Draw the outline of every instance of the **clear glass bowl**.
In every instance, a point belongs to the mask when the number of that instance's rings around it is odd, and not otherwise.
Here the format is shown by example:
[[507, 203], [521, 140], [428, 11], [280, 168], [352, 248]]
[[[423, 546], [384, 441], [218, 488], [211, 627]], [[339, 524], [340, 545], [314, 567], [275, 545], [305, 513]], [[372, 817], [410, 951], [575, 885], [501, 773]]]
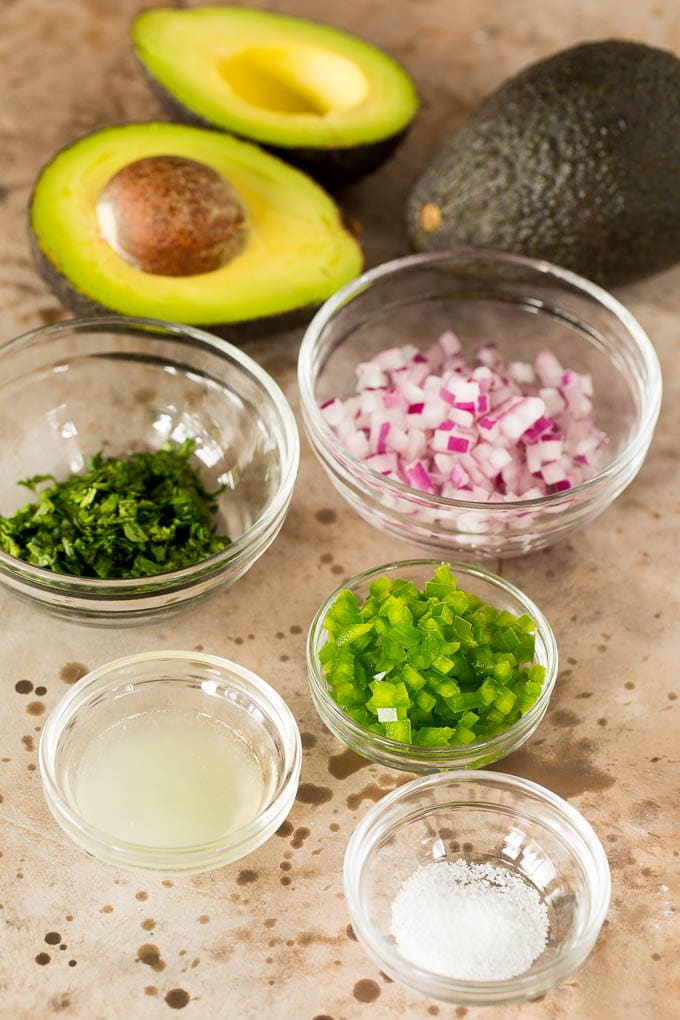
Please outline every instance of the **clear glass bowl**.
[[[324, 304], [307, 329], [299, 355], [298, 372], [303, 423], [313, 449], [337, 490], [356, 512], [381, 530], [446, 554], [479, 559], [515, 556], [545, 547], [561, 539], [603, 511], [634, 478], [646, 455], [660, 408], [661, 378], [658, 360], [648, 337], [632, 315], [607, 292], [566, 270], [543, 262], [491, 251], [461, 249], [454, 252], [410, 256], [379, 266], [340, 290]], [[481, 343], [495, 340], [505, 360], [532, 360], [543, 347], [551, 348], [565, 367], [591, 374], [594, 387], [594, 414], [597, 427], [607, 433], [606, 462], [593, 479], [563, 492], [539, 498], [500, 503], [483, 503], [435, 497], [383, 476], [347, 452], [320, 412], [320, 405], [334, 397], [347, 398], [356, 391], [355, 367], [381, 350], [410, 343], [424, 351], [448, 328], [459, 334], [467, 360]]]
[[108, 316], [60, 322], [8, 341], [0, 349], [0, 512], [9, 517], [31, 497], [17, 482], [33, 475], [51, 473], [60, 481], [84, 469], [88, 457], [101, 450], [107, 456], [122, 457], [136, 451], [157, 449], [166, 441], [196, 440], [192, 461], [209, 489], [225, 488], [218, 498], [217, 527], [234, 540], [225, 550], [184, 569], [138, 580], [103, 580], [63, 575], [32, 566], [0, 551], [0, 583], [44, 609], [84, 622], [119, 624], [181, 609], [243, 575], [275, 539], [287, 512], [299, 464], [299, 440], [293, 414], [278, 386], [257, 363], [227, 342], [189, 326]]
[[450, 563], [451, 570], [462, 590], [476, 595], [495, 608], [509, 611], [515, 615], [528, 614], [535, 622], [535, 662], [545, 667], [546, 675], [541, 693], [535, 704], [516, 723], [485, 741], [451, 747], [424, 747], [392, 740], [365, 728], [344, 712], [329, 693], [327, 679], [319, 660], [319, 653], [327, 638], [324, 622], [327, 613], [342, 589], [351, 590], [362, 603], [368, 597], [370, 584], [381, 576], [411, 580], [422, 590], [442, 560], [421, 559], [400, 561], [373, 568], [351, 579], [330, 595], [314, 616], [307, 639], [307, 669], [312, 700], [321, 719], [334, 735], [357, 753], [384, 766], [417, 773], [479, 767], [506, 756], [521, 746], [532, 734], [546, 713], [558, 672], [558, 655], [555, 637], [543, 613], [523, 592], [506, 580], [478, 566], [456, 562]]
[[[569, 976], [585, 960], [595, 942], [607, 912], [610, 896], [610, 873], [604, 850], [588, 822], [570, 805], [550, 791], [530, 781], [490, 771], [462, 772], [417, 778], [390, 793], [364, 814], [348, 843], [344, 864], [344, 888], [353, 930], [365, 951], [382, 971], [414, 991], [448, 1002], [481, 1006], [507, 1003], [537, 997]], [[548, 912], [549, 932], [546, 948], [527, 972], [510, 979], [495, 981], [458, 981], [415, 966], [399, 952], [391, 932], [391, 905], [401, 885], [419, 865], [461, 859], [500, 867], [522, 877], [536, 889]]]
[[[100, 666], [78, 681], [59, 702], [44, 725], [39, 747], [39, 764], [47, 804], [59, 825], [74, 842], [97, 858], [120, 867], [171, 873], [192, 873], [213, 869], [240, 859], [266, 841], [284, 821], [294, 801], [298, 785], [301, 763], [301, 740], [295, 719], [280, 695], [263, 680], [239, 664], [211, 655], [186, 651], [157, 651], [128, 656]], [[81, 764], [91, 758], [92, 748], [112, 746], [97, 740], [113, 726], [127, 726], [141, 713], [179, 713], [188, 726], [198, 717], [219, 723], [248, 746], [262, 774], [262, 793], [257, 815], [246, 823], [206, 842], [156, 846], [123, 840], [89, 821], [81, 802]], [[225, 774], [225, 798], [234, 774]], [[151, 782], [141, 770], [138, 783]]]

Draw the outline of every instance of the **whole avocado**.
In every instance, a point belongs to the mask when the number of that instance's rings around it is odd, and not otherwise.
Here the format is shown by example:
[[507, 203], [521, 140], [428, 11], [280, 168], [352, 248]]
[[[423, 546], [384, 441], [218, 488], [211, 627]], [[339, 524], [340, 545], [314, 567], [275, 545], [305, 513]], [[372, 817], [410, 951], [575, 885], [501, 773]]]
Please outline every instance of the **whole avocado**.
[[554, 262], [606, 286], [622, 284], [669, 267], [680, 257], [680, 61], [672, 53], [635, 42], [608, 40], [574, 46], [528, 67], [493, 93], [461, 129], [448, 140], [413, 189], [407, 205], [407, 228], [415, 249], [440, 250], [466, 245], [499, 249]]

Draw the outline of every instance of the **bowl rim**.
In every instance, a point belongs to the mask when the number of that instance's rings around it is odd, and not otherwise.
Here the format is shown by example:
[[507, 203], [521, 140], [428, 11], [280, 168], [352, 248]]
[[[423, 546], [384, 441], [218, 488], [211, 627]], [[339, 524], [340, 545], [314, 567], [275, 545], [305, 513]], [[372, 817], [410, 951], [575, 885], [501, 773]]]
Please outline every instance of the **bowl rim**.
[[[302, 748], [299, 728], [290, 708], [279, 693], [258, 675], [238, 662], [208, 653], [174, 649], [164, 649], [127, 655], [107, 662], [88, 672], [65, 693], [50, 713], [41, 733], [38, 751], [39, 768], [46, 802], [61, 827], [71, 839], [99, 858], [128, 867], [173, 871], [204, 870], [241, 857], [239, 850], [272, 825], [278, 825], [282, 806], [294, 797], [301, 771]], [[284, 755], [279, 786], [266, 806], [247, 824], [206, 842], [163, 847], [123, 840], [88, 822], [63, 794], [62, 787], [55, 765], [61, 738], [76, 713], [85, 704], [89, 693], [103, 694], [122, 684], [120, 670], [143, 663], [157, 663], [159, 674], [155, 681], [164, 684], [184, 683], [184, 678], [162, 676], [163, 663], [192, 663], [218, 670], [226, 684], [234, 683], [248, 694], [274, 726], [281, 740]]]
[[[531, 780], [498, 771], [478, 770], [459, 770], [419, 777], [396, 788], [367, 810], [355, 828], [347, 844], [343, 865], [343, 883], [348, 909], [356, 934], [373, 960], [398, 981], [422, 994], [472, 1005], [492, 1005], [536, 997], [556, 985], [582, 964], [590, 952], [608, 911], [611, 895], [611, 873], [602, 843], [587, 819], [559, 795]], [[564, 838], [565, 830], [578, 841], [578, 849], [571, 846], [582, 870], [588, 890], [586, 921], [578, 941], [567, 954], [561, 952], [549, 963], [511, 978], [497, 981], [476, 981], [451, 978], [431, 972], [411, 963], [400, 954], [386, 951], [390, 946], [383, 937], [377, 935], [363, 908], [360, 892], [360, 882], [366, 856], [379, 840], [384, 841], [399, 822], [399, 808], [410, 795], [440, 787], [461, 788], [460, 803], [475, 804], [474, 800], [466, 802], [464, 788], [466, 783], [476, 783], [485, 788], [498, 788], [527, 796], [527, 804], [538, 802], [549, 811], [552, 829]], [[434, 803], [431, 810], [437, 810], [443, 805]], [[487, 801], [479, 801], [489, 810]], [[428, 815], [423, 810], [417, 817]], [[590, 869], [583, 865], [588, 860]]]
[[[118, 333], [142, 331], [149, 328], [169, 335], [163, 339], [171, 339], [191, 345], [207, 347], [212, 353], [237, 365], [240, 370], [251, 376], [272, 401], [282, 427], [277, 449], [281, 459], [280, 469], [281, 481], [271, 501], [253, 524], [222, 550], [181, 569], [139, 578], [123, 578], [105, 579], [60, 573], [39, 567], [0, 551], [0, 572], [31, 582], [38, 588], [49, 589], [80, 598], [125, 598], [145, 597], [154, 592], [189, 588], [192, 584], [229, 566], [241, 564], [250, 554], [253, 546], [281, 518], [291, 498], [299, 468], [300, 454], [300, 438], [292, 409], [278, 384], [254, 359], [229, 342], [196, 327], [159, 319], [113, 315], [93, 315], [66, 319], [27, 331], [0, 344], [0, 361], [4, 352], [20, 344], [28, 344], [37, 337], [45, 337], [69, 330], [102, 333], [109, 327]], [[149, 340], [153, 341], [154, 334], [150, 332]]]
[[[339, 731], [345, 734], [341, 739], [346, 743], [348, 734], [353, 740], [352, 747], [360, 754], [357, 744], [374, 751], [378, 757], [374, 759], [384, 765], [413, 771], [413, 766], [430, 770], [441, 768], [451, 771], [478, 757], [500, 757], [516, 747], [512, 739], [528, 729], [527, 738], [546, 713], [558, 675], [559, 660], [556, 638], [547, 619], [536, 603], [512, 582], [479, 565], [441, 558], [414, 558], [394, 561], [368, 569], [349, 579], [329, 595], [316, 612], [307, 634], [306, 653], [308, 680], [314, 704], [324, 724], [335, 734]], [[326, 614], [342, 591], [348, 589], [354, 590], [361, 584], [390, 572], [408, 571], [418, 567], [434, 568], [447, 563], [453, 574], [473, 577], [516, 599], [534, 622], [536, 635], [540, 637], [546, 652], [546, 675], [540, 695], [534, 705], [512, 725], [490, 738], [465, 745], [430, 747], [403, 743], [370, 731], [358, 723], [337, 704], [329, 693], [325, 674], [318, 661], [316, 646], [324, 630], [323, 624]]]
[[[662, 394], [662, 374], [657, 354], [646, 332], [629, 310], [604, 288], [573, 272], [550, 262], [492, 249], [462, 246], [448, 251], [412, 254], [391, 260], [369, 270], [342, 287], [324, 302], [307, 327], [300, 348], [298, 360], [298, 381], [303, 422], [314, 447], [321, 450], [324, 458], [334, 463], [345, 461], [349, 472], [365, 476], [397, 495], [419, 499], [441, 510], [483, 511], [503, 514], [569, 505], [574, 497], [596, 490], [612, 478], [618, 477], [630, 463], [635, 461], [648, 443], [660, 411]], [[618, 455], [591, 478], [560, 492], [534, 498], [493, 502], [454, 499], [427, 493], [385, 476], [346, 450], [321, 413], [314, 395], [314, 376], [317, 346], [325, 328], [337, 312], [383, 278], [420, 268], [454, 263], [463, 264], [466, 259], [482, 260], [532, 269], [580, 290], [612, 313], [627, 330], [643, 360], [647, 374], [646, 399], [640, 401], [640, 423], [632, 439]]]

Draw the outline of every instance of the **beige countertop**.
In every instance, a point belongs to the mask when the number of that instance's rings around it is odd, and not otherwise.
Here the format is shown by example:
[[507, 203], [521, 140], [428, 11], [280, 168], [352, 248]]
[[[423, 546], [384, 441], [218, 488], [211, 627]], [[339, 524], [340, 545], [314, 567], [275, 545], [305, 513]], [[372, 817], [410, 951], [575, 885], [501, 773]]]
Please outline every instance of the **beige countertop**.
[[[565, 797], [590, 820], [608, 853], [613, 879], [612, 909], [594, 951], [581, 970], [538, 1002], [488, 1011], [445, 1006], [420, 998], [381, 976], [349, 933], [340, 872], [347, 838], [365, 810], [404, 777], [353, 757], [323, 728], [307, 694], [303, 641], [315, 609], [337, 584], [364, 567], [417, 552], [370, 528], [341, 503], [304, 442], [300, 478], [279, 539], [243, 580], [176, 621], [118, 631], [90, 629], [52, 620], [2, 592], [0, 654], [0, 903], [0, 1017], [7, 1020], [43, 1020], [55, 1013], [87, 1020], [167, 1017], [179, 1008], [187, 1018], [338, 1020], [353, 1018], [546, 1018], [665, 1020], [677, 1015], [680, 946], [678, 654], [680, 646], [679, 602], [680, 266], [617, 293], [646, 328], [660, 356], [664, 377], [664, 407], [651, 452], [639, 476], [615, 505], [569, 543], [502, 567], [545, 611], [557, 635], [562, 666], [550, 710], [533, 739], [499, 767], [541, 782]], [[41, 723], [79, 671], [126, 653], [161, 647], [202, 648], [253, 668], [283, 694], [299, 722], [305, 748], [300, 795], [283, 830], [243, 862], [198, 877], [168, 879], [104, 867], [69, 843], [46, 809], [35, 761]], [[447, 125], [455, 126], [501, 80], [525, 64], [576, 41], [620, 35], [680, 51], [680, 8], [671, 2], [615, 3], [611, 0], [475, 0], [349, 0], [344, 4], [289, 0], [259, 5], [317, 17], [361, 34], [396, 54], [414, 75], [424, 103], [419, 120], [399, 154], [374, 176], [346, 191], [342, 204], [362, 226], [369, 265], [404, 252], [402, 200]], [[137, 0], [3, 0], [0, 57], [0, 340], [60, 316], [59, 309], [31, 266], [24, 214], [33, 177], [56, 149], [92, 127], [159, 114], [131, 53], [127, 31]], [[246, 349], [274, 375], [297, 410], [295, 365], [299, 331], [248, 344]]]

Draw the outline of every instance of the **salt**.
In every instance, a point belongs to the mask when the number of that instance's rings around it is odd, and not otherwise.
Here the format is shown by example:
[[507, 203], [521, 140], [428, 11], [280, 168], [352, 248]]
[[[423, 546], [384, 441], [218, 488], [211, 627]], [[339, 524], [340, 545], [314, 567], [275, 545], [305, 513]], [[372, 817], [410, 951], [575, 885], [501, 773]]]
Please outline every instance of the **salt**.
[[474, 863], [459, 859], [421, 865], [403, 883], [392, 904], [391, 931], [400, 953], [414, 965], [452, 979], [478, 981], [495, 981], [509, 979], [526, 971], [545, 949], [549, 928], [548, 912], [535, 888], [517, 874], [489, 863]]

